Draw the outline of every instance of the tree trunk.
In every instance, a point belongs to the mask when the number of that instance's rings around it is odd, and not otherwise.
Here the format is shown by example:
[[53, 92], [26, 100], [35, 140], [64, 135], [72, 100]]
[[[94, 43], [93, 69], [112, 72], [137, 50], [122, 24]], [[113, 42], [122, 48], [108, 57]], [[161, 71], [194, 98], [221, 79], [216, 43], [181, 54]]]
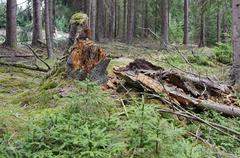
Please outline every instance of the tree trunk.
[[53, 15], [53, 9], [54, 11], [53, 6], [54, 8], [53, 3], [54, 0], [49, 0], [48, 2], [49, 8], [48, 6], [49, 12], [49, 18], [50, 32], [50, 39], [53, 40], [54, 32], [54, 23], [52, 22], [54, 22], [53, 18], [54, 20]]
[[205, 47], [206, 43], [205, 44], [206, 40], [205, 42], [206, 35], [205, 24], [206, 26], [205, 12], [204, 8], [205, 0], [201, 0], [200, 3], [201, 7], [200, 5], [201, 9], [200, 7], [200, 25], [199, 40], [200, 40], [199, 43], [199, 47]]
[[124, 0], [123, 3], [123, 26], [122, 41], [125, 42], [126, 40], [126, 36], [127, 32], [126, 34], [126, 28], [127, 14], [127, 0]]
[[4, 44], [5, 45], [9, 47], [12, 47], [13, 48], [17, 46], [17, 38], [16, 21], [16, 17], [17, 5], [16, 0], [7, 0], [7, 16], [6, 33], [6, 40]]
[[32, 41], [32, 45], [34, 46], [38, 46], [39, 44], [38, 40], [42, 40], [42, 28], [41, 13], [41, 0], [32, 0], [33, 12], [33, 28]]
[[92, 39], [95, 40], [96, 38], [96, 22], [97, 18], [96, 20], [97, 12], [97, 0], [91, 0], [90, 7], [91, 12], [90, 13], [90, 25], [92, 33]]
[[53, 37], [54, 37], [54, 33], [56, 32], [56, 26], [55, 28], [56, 24], [55, 26], [56, 12], [56, 0], [52, 0], [52, 22], [51, 29]]
[[119, 25], [118, 26], [120, 18], [118, 17], [120, 17], [119, 12], [120, 6], [119, 5], [119, 1], [115, 0], [115, 21], [114, 36], [115, 40], [116, 39], [118, 35]]
[[45, 30], [46, 40], [47, 48], [48, 58], [51, 58], [53, 54], [53, 46], [51, 34], [51, 22], [49, 22], [53, 20], [51, 18], [50, 20], [50, 15], [53, 13], [49, 13], [53, 10], [49, 7], [51, 7], [52, 0], [45, 0]]
[[189, 31], [188, 22], [189, 24], [188, 20], [189, 22], [189, 0], [184, 0], [184, 35], [183, 44], [187, 46], [189, 41], [188, 33]]
[[74, 43], [75, 39], [77, 35], [77, 33], [78, 25], [76, 24], [71, 24], [70, 27], [68, 41], [68, 47], [72, 46]]
[[239, 85], [240, 83], [240, 17], [240, 1], [238, 0], [232, 0], [232, 9], [233, 24], [232, 22], [233, 28], [232, 32], [233, 50], [233, 65], [231, 74], [231, 78], [233, 81], [233, 83]]
[[115, 5], [115, 1], [117, 0], [110, 0], [110, 2], [108, 3], [110, 3], [109, 7], [110, 11], [109, 18], [109, 36], [108, 36], [110, 41], [112, 41], [112, 40], [114, 36], [115, 21], [115, 8], [116, 10]]
[[221, 42], [221, 15], [220, 10], [217, 14], [217, 41], [218, 43]]
[[101, 41], [103, 40], [104, 32], [104, 0], [97, 0], [97, 23], [96, 32], [97, 30], [96, 35], [96, 39], [97, 41]]
[[161, 32], [162, 36], [162, 48], [166, 48], [169, 42], [168, 32], [169, 30], [169, 4], [168, 0], [162, 0], [162, 6], [161, 4], [162, 8], [162, 28]]
[[134, 27], [134, 0], [128, 0], [127, 11], [128, 9], [127, 20], [127, 44], [128, 44], [132, 43], [133, 39]]
[[202, 13], [200, 19], [201, 17], [200, 24], [200, 33], [199, 37], [200, 39], [199, 43], [199, 47], [205, 47], [205, 13]]

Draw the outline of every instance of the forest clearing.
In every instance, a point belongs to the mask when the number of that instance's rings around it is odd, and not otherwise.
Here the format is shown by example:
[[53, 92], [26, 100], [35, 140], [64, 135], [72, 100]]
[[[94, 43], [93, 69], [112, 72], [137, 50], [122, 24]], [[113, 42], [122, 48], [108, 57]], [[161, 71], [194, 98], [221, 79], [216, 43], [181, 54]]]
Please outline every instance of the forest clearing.
[[227, 1], [223, 0], [215, 1], [202, 0], [193, 2], [188, 0], [176, 1], [112, 0], [84, 0], [68, 2], [63, 0], [41, 0], [21, 2], [14, 0], [8, 0], [0, 2], [0, 14], [4, 24], [1, 28], [0, 63], [0, 158], [33, 158], [69, 158], [73, 157], [100, 158], [120, 158], [124, 157], [135, 158], [212, 158], [234, 158], [240, 157], [240, 111], [239, 60], [240, 0]]

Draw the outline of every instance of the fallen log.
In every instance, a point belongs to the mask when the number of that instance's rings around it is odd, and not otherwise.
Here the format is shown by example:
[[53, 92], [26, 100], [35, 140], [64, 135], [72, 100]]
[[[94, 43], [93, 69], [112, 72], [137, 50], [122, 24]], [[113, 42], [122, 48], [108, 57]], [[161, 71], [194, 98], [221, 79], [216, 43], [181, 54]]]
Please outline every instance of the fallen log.
[[[231, 87], [226, 85], [221, 85], [209, 79], [203, 78], [199, 78], [199, 80], [195, 77], [189, 77], [185, 74], [181, 74], [172, 70], [166, 71], [162, 68], [155, 66], [150, 63], [142, 59], [138, 59], [123, 68], [115, 68], [114, 73], [119, 77], [125, 80], [128, 84], [138, 89], [144, 89], [152, 93], [159, 94], [167, 95], [166, 97], [170, 102], [174, 101], [184, 106], [189, 106], [196, 107], [204, 109], [210, 109], [215, 110], [224, 114], [231, 116], [240, 116], [240, 108], [232, 105], [238, 105], [233, 101], [234, 96]], [[203, 87], [199, 86], [204, 84], [206, 93], [209, 93], [207, 99], [201, 92]], [[224, 100], [227, 100], [229, 104], [224, 104]], [[198, 93], [194, 94], [191, 91], [195, 91]], [[189, 87], [193, 87], [189, 91]], [[188, 87], [185, 85], [190, 85]]]

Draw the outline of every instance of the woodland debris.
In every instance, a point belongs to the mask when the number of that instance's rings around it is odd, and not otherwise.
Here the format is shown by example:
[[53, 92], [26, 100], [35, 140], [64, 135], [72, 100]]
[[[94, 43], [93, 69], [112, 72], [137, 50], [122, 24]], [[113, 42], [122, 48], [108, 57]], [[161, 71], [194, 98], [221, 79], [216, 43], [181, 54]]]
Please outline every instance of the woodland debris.
[[174, 70], [164, 70], [163, 68], [156, 66], [149, 62], [142, 59], [137, 59], [125, 67], [121, 68], [115, 68], [114, 72], [119, 78], [124, 79], [127, 85], [139, 90], [142, 91], [144, 90], [157, 95], [162, 94], [165, 96], [164, 100], [167, 100], [168, 103], [171, 102], [185, 106], [189, 106], [204, 109], [210, 109], [215, 110], [224, 114], [231, 116], [240, 116], [240, 108], [236, 98], [233, 91], [232, 87], [224, 84], [219, 84], [218, 82], [206, 77], [203, 77], [191, 74], [184, 73], [180, 73]]
[[18, 63], [0, 62], [0, 65], [5, 66], [10, 66], [20, 68], [31, 70], [43, 72], [48, 72], [49, 70], [50, 69], [46, 69], [36, 66], [27, 65]]
[[71, 54], [68, 58], [67, 63], [67, 76], [68, 78], [72, 78], [80, 80], [85, 80], [88, 76], [92, 81], [96, 81], [99, 83], [103, 83], [107, 82], [108, 79], [106, 70], [108, 65], [109, 65], [110, 59], [108, 58], [106, 53], [102, 48], [95, 45], [93, 41], [87, 39], [85, 40], [80, 40], [78, 39], [70, 49]]

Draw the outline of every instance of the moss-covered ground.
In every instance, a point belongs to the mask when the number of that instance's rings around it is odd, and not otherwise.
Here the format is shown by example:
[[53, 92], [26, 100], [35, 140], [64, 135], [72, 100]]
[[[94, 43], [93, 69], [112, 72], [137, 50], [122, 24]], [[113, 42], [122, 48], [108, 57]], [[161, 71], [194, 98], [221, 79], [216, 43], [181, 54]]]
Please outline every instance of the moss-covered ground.
[[[102, 91], [99, 86], [87, 81], [83, 82], [74, 81], [65, 79], [63, 74], [57, 74], [46, 79], [44, 73], [37, 72], [10, 67], [0, 67], [0, 157], [68, 157], [235, 157], [240, 156], [240, 142], [222, 134], [203, 124], [176, 117], [168, 114], [162, 115], [153, 110], [155, 106], [160, 106], [157, 101], [148, 102], [142, 98], [132, 98], [130, 105], [122, 106], [118, 98], [126, 99], [124, 95], [115, 96], [109, 93]], [[112, 70], [114, 66], [122, 66], [127, 64], [136, 58], [142, 57], [150, 61], [167, 69], [173, 68], [182, 71], [188, 71], [217, 78], [223, 80], [227, 79], [229, 67], [217, 62], [212, 54], [212, 49], [194, 49], [195, 55], [191, 51], [181, 50], [190, 63], [186, 63], [180, 54], [174, 51], [170, 53], [151, 49], [127, 46], [120, 43], [111, 43], [113, 44], [101, 45], [114, 56], [123, 56], [112, 60], [108, 69], [109, 75], [113, 75]], [[196, 114], [209, 121], [220, 123], [236, 130], [240, 130], [240, 119], [224, 117], [212, 111], [207, 111]], [[198, 140], [188, 134], [189, 132], [194, 133], [200, 133], [201, 137], [209, 143]], [[207, 143], [212, 144], [210, 148]]]

